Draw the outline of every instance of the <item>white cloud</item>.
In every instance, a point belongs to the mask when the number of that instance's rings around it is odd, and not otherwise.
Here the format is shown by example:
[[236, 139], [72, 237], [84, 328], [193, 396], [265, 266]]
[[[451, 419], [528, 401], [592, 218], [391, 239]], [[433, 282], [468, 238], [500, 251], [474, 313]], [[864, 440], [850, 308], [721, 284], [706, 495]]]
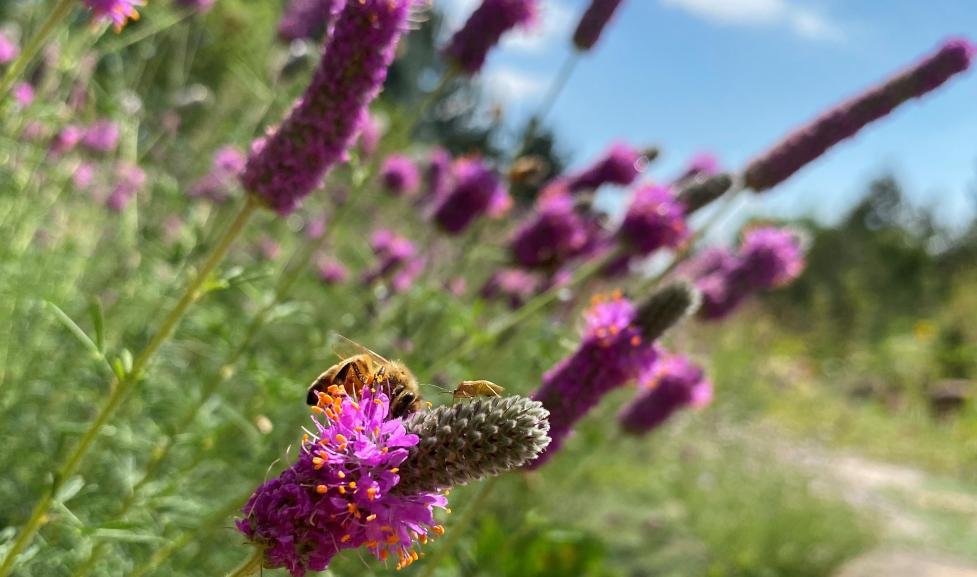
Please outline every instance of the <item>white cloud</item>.
[[538, 74], [530, 74], [513, 68], [498, 66], [483, 72], [481, 78], [484, 86], [488, 93], [493, 97], [511, 104], [537, 97], [543, 93], [547, 85], [545, 80]]
[[813, 40], [836, 41], [844, 39], [844, 33], [840, 26], [822, 14], [808, 8], [794, 4], [791, 0], [661, 0], [663, 4], [681, 9], [713, 22], [726, 25], [765, 26], [784, 26], [800, 36]]

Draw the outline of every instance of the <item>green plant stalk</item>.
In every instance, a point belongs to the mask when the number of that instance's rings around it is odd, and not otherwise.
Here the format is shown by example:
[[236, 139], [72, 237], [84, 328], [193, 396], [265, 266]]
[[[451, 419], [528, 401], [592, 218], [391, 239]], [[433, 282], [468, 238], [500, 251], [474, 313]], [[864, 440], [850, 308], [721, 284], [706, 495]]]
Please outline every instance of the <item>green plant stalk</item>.
[[160, 348], [170, 337], [189, 308], [201, 295], [200, 290], [236, 240], [255, 211], [261, 203], [254, 195], [249, 195], [244, 206], [220, 239], [202, 266], [193, 278], [180, 299], [166, 317], [149, 342], [132, 363], [132, 368], [122, 377], [114, 380], [107, 400], [84, 434], [55, 473], [51, 485], [35, 506], [29, 519], [6, 554], [0, 567], [0, 577], [8, 577], [12, 571], [17, 558], [29, 544], [33, 537], [47, 520], [48, 512], [60, 487], [75, 474], [84, 458], [92, 447], [98, 435], [121, 404], [131, 389], [139, 380], [144, 370]]
[[9, 67], [0, 82], [0, 111], [2, 111], [7, 97], [14, 84], [43, 47], [46, 41], [73, 8], [76, 0], [59, 0], [58, 4], [52, 10], [36, 34], [32, 37], [19, 56]]
[[551, 287], [533, 298], [522, 307], [502, 317], [495, 323], [487, 328], [486, 334], [479, 336], [470, 336], [428, 368], [428, 374], [433, 375], [442, 370], [454, 362], [465, 357], [481, 347], [493, 344], [503, 333], [552, 303], [557, 297], [560, 290], [577, 286], [598, 273], [604, 266], [618, 255], [616, 251], [604, 259], [596, 259], [580, 268], [570, 281], [565, 285], [557, 287]]
[[497, 485], [501, 475], [488, 479], [479, 487], [478, 491], [465, 510], [463, 514], [456, 523], [452, 524], [451, 531], [438, 548], [425, 563], [425, 567], [418, 577], [431, 577], [438, 566], [449, 554], [460, 538], [473, 522], [476, 516]]
[[250, 557], [244, 561], [241, 565], [227, 575], [227, 577], [253, 577], [260, 574], [262, 569], [262, 563], [263, 559], [261, 550], [256, 547]]
[[[178, 432], [187, 429], [196, 418], [200, 410], [215, 393], [219, 387], [233, 376], [237, 363], [245, 353], [249, 351], [254, 340], [264, 326], [268, 315], [276, 305], [285, 298], [305, 270], [305, 265], [313, 254], [322, 247], [328, 236], [327, 232], [311, 243], [307, 243], [291, 257], [285, 271], [275, 289], [273, 298], [257, 312], [248, 325], [243, 337], [222, 365], [219, 371], [201, 390], [201, 397], [178, 423], [174, 430]], [[172, 435], [164, 438], [147, 463], [141, 477], [133, 486], [115, 515], [115, 519], [119, 519], [129, 511], [142, 489], [154, 476], [173, 448], [175, 439]], [[104, 540], [95, 546], [84, 563], [75, 570], [72, 577], [86, 577], [109, 545]]]

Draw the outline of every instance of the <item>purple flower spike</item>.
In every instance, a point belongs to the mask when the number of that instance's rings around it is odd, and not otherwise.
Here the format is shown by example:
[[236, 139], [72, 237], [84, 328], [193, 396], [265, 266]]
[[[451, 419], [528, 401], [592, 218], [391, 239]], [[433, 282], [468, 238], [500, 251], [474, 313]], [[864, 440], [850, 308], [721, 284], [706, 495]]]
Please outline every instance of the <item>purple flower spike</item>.
[[444, 196], [434, 209], [433, 218], [441, 230], [449, 234], [458, 234], [465, 230], [474, 220], [490, 211], [493, 205], [499, 203], [499, 198], [506, 199], [509, 195], [494, 172], [478, 159], [463, 159], [456, 162], [454, 169], [455, 184]]
[[116, 32], [120, 32], [129, 20], [138, 20], [139, 15], [135, 7], [144, 5], [143, 0], [83, 0], [84, 3], [91, 12], [93, 21], [98, 23], [105, 22], [111, 22]]
[[575, 210], [573, 198], [566, 194], [549, 196], [544, 202], [539, 203], [537, 210], [530, 220], [518, 229], [510, 244], [510, 250], [514, 261], [523, 267], [551, 269], [557, 267], [578, 254], [589, 244], [589, 229], [583, 219]]
[[229, 199], [236, 182], [244, 168], [246, 158], [240, 150], [231, 146], [226, 146], [219, 149], [215, 154], [210, 172], [202, 178], [190, 188], [189, 195], [193, 198], [204, 198], [216, 203], [222, 203]]
[[293, 577], [301, 577], [309, 571], [323, 571], [339, 551], [364, 547], [379, 560], [394, 559], [399, 570], [418, 558], [414, 543], [426, 541], [429, 534], [441, 535], [444, 529], [435, 522], [433, 510], [446, 507], [447, 499], [437, 491], [402, 495], [391, 492], [400, 481], [399, 468], [408, 458], [410, 448], [420, 443], [417, 435], [407, 433], [402, 419], [389, 419], [389, 398], [381, 392], [364, 386], [357, 401], [334, 388], [331, 394], [321, 393], [316, 412], [322, 416], [312, 418], [313, 430], [305, 438], [297, 461], [279, 476], [259, 487], [242, 510], [243, 517], [236, 524], [239, 531], [263, 551], [263, 566], [270, 568], [286, 568]]
[[333, 0], [291, 0], [285, 10], [278, 27], [278, 35], [281, 40], [288, 42], [301, 39], [314, 40], [320, 39], [325, 35], [330, 24], [334, 22], [338, 10], [342, 9], [344, 2]]
[[651, 365], [639, 379], [642, 390], [619, 414], [619, 423], [626, 432], [637, 435], [649, 433], [660, 426], [679, 410], [688, 407], [701, 407], [708, 404], [712, 397], [712, 384], [705, 378], [703, 370], [691, 361], [680, 355], [668, 355], [661, 358]]
[[487, 300], [503, 299], [507, 301], [510, 308], [516, 309], [520, 307], [536, 293], [540, 285], [539, 281], [532, 273], [516, 268], [505, 268], [494, 273], [483, 286], [480, 292], [481, 297]]
[[590, 51], [599, 39], [603, 31], [621, 3], [621, 0], [592, 0], [590, 5], [581, 17], [573, 36], [573, 43], [579, 51]]
[[380, 176], [386, 190], [396, 196], [412, 195], [419, 187], [420, 177], [416, 165], [409, 157], [399, 154], [392, 154], [386, 158], [381, 169]]
[[94, 123], [87, 128], [81, 142], [83, 147], [93, 152], [100, 153], [109, 153], [113, 151], [117, 148], [120, 136], [120, 132], [118, 124], [109, 120], [102, 120]]
[[669, 187], [651, 185], [638, 188], [635, 192], [631, 203], [618, 232], [619, 239], [633, 256], [647, 256], [662, 248], [675, 248], [690, 237], [690, 233], [685, 220], [685, 208], [676, 198]]
[[439, 148], [432, 151], [424, 175], [424, 182], [425, 190], [423, 191], [422, 200], [432, 200], [435, 202], [440, 202], [447, 192], [450, 184], [451, 176], [451, 169], [453, 160], [449, 152], [443, 149]]
[[143, 186], [145, 184], [146, 178], [144, 171], [137, 166], [131, 165], [121, 165], [117, 171], [117, 183], [112, 191], [106, 201], [106, 205], [112, 212], [122, 212]]
[[616, 143], [596, 162], [592, 166], [569, 178], [566, 183], [567, 190], [574, 193], [590, 190], [595, 190], [606, 184], [614, 184], [624, 186], [632, 184], [640, 174], [643, 169], [644, 156], [642, 152], [624, 143]]
[[743, 284], [751, 290], [764, 290], [783, 286], [790, 283], [800, 275], [804, 268], [804, 255], [799, 238], [796, 233], [788, 229], [773, 227], [759, 227], [748, 231], [744, 237], [739, 253], [739, 264], [734, 275], [735, 281]]
[[645, 339], [635, 324], [636, 310], [630, 301], [618, 296], [605, 300], [598, 300], [585, 316], [586, 327], [583, 339], [577, 350], [546, 373], [541, 386], [533, 395], [533, 399], [541, 401], [550, 414], [550, 435], [552, 442], [529, 468], [534, 470], [546, 463], [561, 447], [577, 422], [598, 404], [604, 395], [636, 378], [642, 369], [655, 361], [657, 354], [653, 341]]
[[380, 91], [389, 66], [394, 57], [396, 44], [406, 27], [409, 12], [414, 0], [358, 0], [348, 2], [339, 16], [333, 33], [326, 45], [324, 55], [309, 87], [280, 126], [255, 147], [242, 177], [244, 188], [262, 199], [268, 207], [283, 215], [291, 213], [307, 195], [319, 185], [328, 169], [343, 157], [350, 143], [366, 118], [368, 105]]
[[679, 186], [699, 176], [711, 176], [716, 174], [721, 170], [718, 158], [713, 154], [709, 152], [699, 152], [690, 159], [683, 172], [679, 177], [674, 180], [674, 185]]
[[975, 45], [964, 39], [951, 39], [943, 44], [938, 50], [915, 65], [848, 101], [826, 112], [807, 125], [786, 136], [783, 140], [751, 162], [745, 170], [745, 184], [756, 192], [765, 191], [783, 182], [806, 165], [824, 154], [828, 149], [853, 136], [865, 126], [888, 115], [898, 106], [914, 98], [918, 98], [939, 87], [955, 75], [969, 69], [975, 52]]
[[349, 272], [343, 263], [334, 258], [322, 255], [316, 260], [316, 268], [318, 276], [325, 284], [330, 285], [343, 284], [349, 279]]
[[518, 26], [529, 26], [534, 20], [538, 9], [536, 0], [483, 0], [482, 4], [473, 12], [462, 28], [455, 33], [444, 51], [446, 56], [459, 71], [472, 76], [479, 72], [483, 66], [488, 53], [499, 41], [506, 32]]
[[0, 65], [6, 64], [16, 59], [20, 51], [18, 46], [0, 31]]
[[363, 158], [372, 156], [377, 150], [382, 134], [382, 127], [379, 121], [373, 115], [367, 115], [362, 122], [358, 134], [358, 146], [359, 152]]
[[[380, 280], [392, 277], [408, 264], [416, 260], [417, 251], [410, 240], [387, 229], [379, 229], [371, 235], [370, 245], [377, 260], [375, 265], [363, 273], [362, 282], [368, 286]], [[402, 277], [401, 284], [404, 282]]]

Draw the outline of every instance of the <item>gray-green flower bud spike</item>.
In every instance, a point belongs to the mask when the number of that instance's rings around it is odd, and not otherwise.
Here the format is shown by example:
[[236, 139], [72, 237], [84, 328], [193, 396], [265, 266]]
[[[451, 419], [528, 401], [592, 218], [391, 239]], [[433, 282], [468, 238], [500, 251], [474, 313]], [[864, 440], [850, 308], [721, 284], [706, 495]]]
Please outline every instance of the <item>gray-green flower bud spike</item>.
[[686, 214], [689, 215], [697, 211], [720, 197], [733, 187], [733, 179], [729, 173], [721, 173], [712, 176], [696, 178], [682, 188], [678, 195], [678, 200], [682, 202], [686, 209]]
[[662, 288], [643, 301], [639, 306], [636, 315], [635, 322], [641, 329], [643, 335], [646, 339], [657, 340], [671, 327], [675, 325], [685, 317], [691, 315], [698, 309], [700, 302], [700, 293], [693, 285], [684, 281], [679, 281]]
[[420, 443], [410, 449], [410, 455], [400, 468], [400, 481], [393, 490], [397, 493], [412, 494], [460, 485], [520, 467], [536, 458], [550, 442], [548, 412], [539, 402], [518, 395], [498, 398], [482, 398], [415, 413], [406, 422], [407, 431], [420, 436]]

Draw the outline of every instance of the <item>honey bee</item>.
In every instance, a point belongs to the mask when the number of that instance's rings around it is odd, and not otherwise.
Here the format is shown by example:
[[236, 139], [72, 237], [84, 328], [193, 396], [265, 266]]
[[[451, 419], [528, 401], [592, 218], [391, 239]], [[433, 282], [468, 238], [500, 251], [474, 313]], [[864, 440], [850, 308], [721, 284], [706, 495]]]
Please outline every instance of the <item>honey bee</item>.
[[452, 393], [453, 399], [461, 399], [472, 398], [480, 396], [489, 397], [500, 397], [505, 388], [486, 380], [476, 380], [474, 381], [462, 381]]
[[342, 360], [325, 371], [309, 387], [306, 400], [308, 405], [317, 405], [319, 392], [325, 393], [330, 386], [335, 385], [342, 387], [347, 393], [355, 398], [365, 385], [379, 385], [386, 388], [386, 392], [390, 398], [390, 415], [394, 418], [404, 417], [420, 409], [421, 398], [417, 380], [408, 368], [401, 362], [388, 360], [375, 352], [347, 338], [338, 335], [343, 351], [336, 350]]

